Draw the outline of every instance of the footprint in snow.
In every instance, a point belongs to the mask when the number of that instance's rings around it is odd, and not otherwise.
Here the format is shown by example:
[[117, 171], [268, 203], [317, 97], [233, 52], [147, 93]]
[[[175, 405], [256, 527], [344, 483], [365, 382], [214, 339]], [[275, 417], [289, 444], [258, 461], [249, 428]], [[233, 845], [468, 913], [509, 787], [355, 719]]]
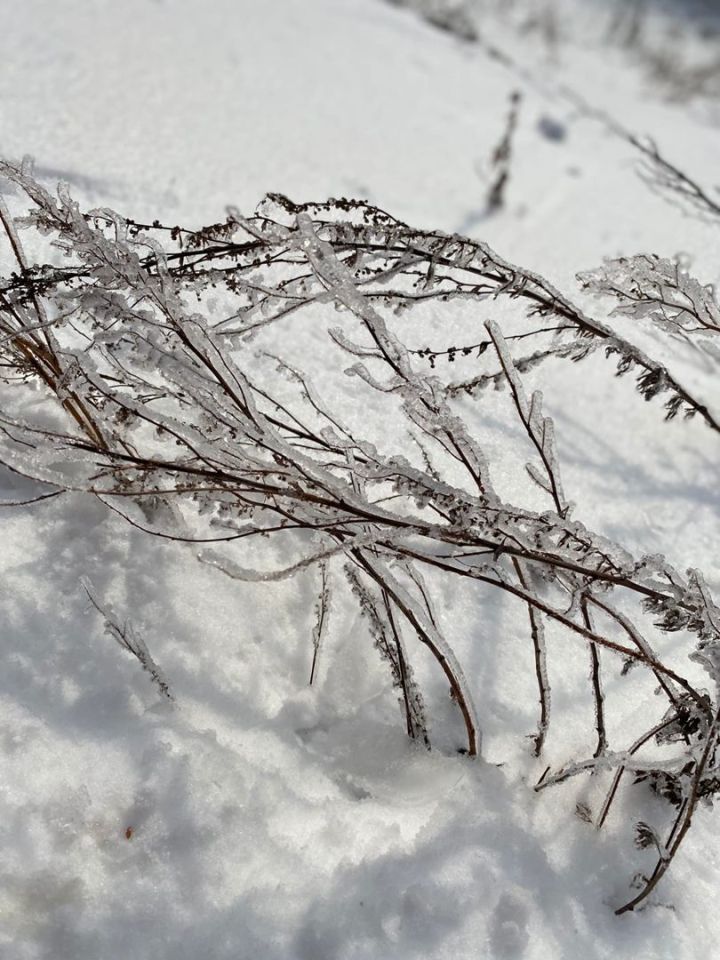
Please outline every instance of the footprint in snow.
[[529, 935], [527, 930], [528, 916], [527, 906], [516, 896], [505, 892], [500, 898], [494, 912], [490, 925], [491, 956], [500, 960], [514, 960], [523, 956], [529, 940]]

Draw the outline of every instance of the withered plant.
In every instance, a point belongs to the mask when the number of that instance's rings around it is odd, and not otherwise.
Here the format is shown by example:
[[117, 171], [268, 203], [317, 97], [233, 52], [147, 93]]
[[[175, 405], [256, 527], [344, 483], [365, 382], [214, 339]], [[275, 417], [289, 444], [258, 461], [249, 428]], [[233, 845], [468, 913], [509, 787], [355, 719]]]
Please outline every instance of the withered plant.
[[[563, 486], [552, 419], [544, 413], [542, 394], [525, 392], [524, 373], [550, 356], [579, 361], [600, 349], [637, 374], [639, 391], [648, 399], [663, 393], [668, 416], [697, 414], [716, 432], [720, 427], [711, 410], [660, 363], [581, 310], [542, 278], [505, 261], [484, 244], [434, 231], [416, 230], [364, 202], [345, 200], [299, 205], [270, 194], [251, 218], [231, 209], [225, 221], [202, 229], [138, 223], [105, 208], [82, 212], [63, 189], [54, 198], [23, 168], [3, 162], [0, 173], [16, 186], [24, 217], [2, 216], [20, 268], [4, 279], [0, 293], [0, 357], [6, 381], [0, 413], [0, 458], [13, 469], [63, 490], [86, 491], [149, 533], [203, 546], [199, 558], [238, 580], [271, 581], [320, 571], [309, 680], [313, 683], [334, 597], [344, 588], [358, 604], [373, 642], [390, 669], [409, 737], [430, 747], [426, 705], [413, 673], [414, 644], [424, 645], [444, 677], [464, 728], [463, 752], [472, 757], [481, 753], [481, 731], [468, 681], [442, 629], [433, 586], [440, 578], [495, 588], [525, 607], [541, 708], [532, 748], [539, 757], [551, 726], [551, 679], [546, 656], [546, 625], [577, 641], [579, 658], [587, 657], [595, 720], [592, 756], [543, 774], [538, 790], [590, 771], [612, 778], [595, 824], [604, 825], [623, 778], [644, 781], [676, 809], [666, 838], [642, 820], [637, 842], [657, 850], [657, 865], [620, 913], [640, 905], [664, 874], [689, 828], [697, 805], [720, 788], [719, 613], [698, 570], [682, 575], [660, 556], [634, 556], [577, 520]], [[527, 502], [512, 503], [502, 496], [470, 415], [467, 401], [489, 385], [503, 385], [529, 452]], [[647, 729], [616, 747], [609, 743], [602, 675], [616, 657], [615, 675], [648, 670], [658, 688]], [[712, 681], [710, 692], [698, 687], [655, 652], [657, 632], [680, 632]], [[328, 396], [331, 383], [355, 390], [393, 421], [393, 430], [373, 435], [368, 416], [346, 424]], [[488, 319], [471, 344], [434, 350], [423, 343], [423, 311], [432, 308], [433, 323], [475, 324], [480, 303]], [[294, 559], [281, 569], [257, 570], [242, 564], [243, 543], [266, 538], [295, 537]], [[438, 375], [463, 355], [485, 365], [475, 377], [453, 383]], [[20, 227], [32, 231], [37, 260], [31, 263], [16, 240]], [[152, 669], [114, 619], [106, 617], [114, 636]], [[688, 281], [681, 289], [709, 317], [714, 310]], [[667, 265], [650, 261], [642, 283], [662, 282]], [[24, 402], [29, 389], [34, 401], [43, 389], [53, 413]], [[689, 336], [684, 312], [671, 308], [674, 325]], [[627, 278], [603, 277], [625, 296]], [[47, 347], [58, 370], [50, 377], [44, 367]], [[660, 759], [643, 749], [653, 743], [665, 749]], [[311, 338], [311, 348], [295, 349], [300, 338]], [[223, 553], [206, 546], [222, 540]]]

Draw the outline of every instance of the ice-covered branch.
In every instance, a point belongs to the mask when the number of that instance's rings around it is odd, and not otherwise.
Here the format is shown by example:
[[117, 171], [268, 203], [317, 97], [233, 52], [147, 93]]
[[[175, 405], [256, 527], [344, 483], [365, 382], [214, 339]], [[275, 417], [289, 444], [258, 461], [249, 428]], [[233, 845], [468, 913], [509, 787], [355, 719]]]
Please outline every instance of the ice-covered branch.
[[[695, 410], [717, 429], [711, 412], [659, 363], [577, 308], [542, 277], [506, 262], [484, 244], [434, 231], [417, 231], [375, 207], [349, 200], [300, 205], [270, 194], [252, 218], [231, 210], [226, 222], [195, 231], [136, 222], [104, 209], [83, 213], [64, 191], [54, 199], [23, 170], [4, 163], [0, 170], [23, 190], [30, 208], [20, 222], [4, 212], [5, 231], [21, 269], [0, 283], [0, 347], [14, 404], [0, 410], [0, 459], [25, 476], [101, 498], [139, 529], [187, 545], [224, 540], [223, 553], [205, 553], [204, 559], [234, 579], [267, 582], [321, 572], [317, 602], [309, 612], [313, 646], [311, 682], [318, 680], [318, 654], [335, 621], [328, 613], [339, 589], [349, 589], [397, 689], [408, 735], [428, 745], [431, 701], [421, 695], [412, 671], [413, 650], [422, 645], [453, 699], [469, 756], [480, 754], [482, 728], [473, 703], [478, 678], [466, 676], [438, 611], [438, 582], [480, 586], [521, 603], [529, 615], [515, 628], [532, 649], [541, 708], [534, 748], [539, 754], [549, 730], [551, 685], [548, 651], [557, 633], [591, 652], [591, 693], [595, 707], [594, 760], [547, 775], [544, 786], [587, 771], [615, 775], [599, 818], [604, 822], [624, 771], [633, 771], [667, 800], [688, 800], [673, 836], [656, 846], [671, 858], [697, 800], [720, 788], [713, 751], [703, 754], [717, 708], [720, 661], [720, 614], [700, 573], [680, 574], [661, 557], [638, 557], [577, 520], [563, 487], [555, 427], [543, 410], [542, 394], [525, 392], [524, 373], [550, 355], [580, 360], [599, 346], [619, 357], [621, 369], [637, 368], [645, 396], [668, 392], [668, 411]], [[498, 492], [493, 463], [458, 398], [466, 386], [446, 384], [427, 360], [445, 352], [448, 362], [491, 363], [474, 382], [505, 384], [531, 462], [532, 502], [519, 484], [511, 502]], [[643, 275], [609, 267], [596, 283], [613, 284], [624, 305], [638, 288], [666, 310], [677, 333], [692, 336], [695, 322], [713, 336], [718, 310], [702, 287], [651, 259]], [[636, 674], [649, 675], [669, 702], [673, 719], [661, 716], [626, 749], [614, 749], [604, 671], [617, 661], [619, 682], [632, 687]], [[442, 325], [445, 302], [495, 311], [501, 298], [516, 312], [507, 335], [500, 315], [487, 323], [487, 339], [431, 351], [422, 339]], [[688, 654], [708, 672], [715, 686], [710, 697], [657, 653], [655, 631], [683, 632]], [[133, 629], [101, 609], [113, 637], [140, 660], [167, 696], [167, 684]], [[663, 737], [680, 745], [685, 765], [639, 764], [638, 747]], [[248, 544], [280, 539], [285, 559], [272, 569], [243, 556]], [[37, 263], [20, 252], [19, 226], [35, 232]], [[313, 352], [298, 350], [292, 327], [302, 318]], [[348, 587], [330, 580], [330, 567], [342, 560]], [[353, 404], [337, 403], [338, 385], [351, 384]], [[422, 323], [423, 304], [433, 302], [433, 326]], [[476, 636], [475, 643], [496, 645], [503, 638]], [[412, 310], [416, 325], [399, 322]], [[547, 508], [535, 508], [539, 488]]]

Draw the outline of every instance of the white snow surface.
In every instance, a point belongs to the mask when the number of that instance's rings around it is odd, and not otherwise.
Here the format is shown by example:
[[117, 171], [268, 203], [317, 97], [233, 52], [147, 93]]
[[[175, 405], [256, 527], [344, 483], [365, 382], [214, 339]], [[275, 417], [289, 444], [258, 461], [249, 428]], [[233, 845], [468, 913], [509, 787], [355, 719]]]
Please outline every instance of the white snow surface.
[[[629, 796], [621, 798], [602, 834], [574, 815], [576, 801], [597, 798], [578, 780], [535, 795], [532, 788], [546, 765], [585, 756], [592, 741], [592, 711], [586, 699], [587, 653], [561, 637], [548, 658], [555, 677], [553, 720], [562, 731], [542, 762], [530, 756], [537, 695], [523, 609], [474, 590], [445, 591], [438, 611], [470, 684], [483, 728], [485, 757], [473, 762], [457, 754], [455, 708], [428, 669], [425, 677], [436, 748], [429, 754], [408, 743], [389, 678], [351, 602], [334, 604], [316, 685], [308, 687], [317, 578], [312, 571], [286, 583], [239, 583], [198, 562], [192, 548], [146, 536], [96, 502], [77, 495], [0, 511], [0, 957], [9, 960], [427, 960], [599, 958], [694, 960], [715, 956], [720, 941], [718, 824], [711, 810], [701, 809], [676, 861], [645, 910], [616, 918], [634, 872], [652, 867], [651, 853], [633, 848]], [[11, 159], [30, 153], [43, 180], [66, 180], [79, 200], [142, 219], [195, 225], [219, 220], [229, 202], [249, 212], [270, 189], [299, 201], [337, 196], [364, 197], [416, 226], [458, 231], [485, 240], [510, 260], [539, 272], [580, 302], [575, 274], [621, 254], [686, 252], [703, 282], [719, 282], [720, 229], [686, 216], [640, 183], [632, 149], [599, 122], [581, 115], [561, 92], [566, 84], [637, 133], [651, 133], [677, 163], [713, 187], [720, 153], [720, 131], [706, 112], [660, 99], [627, 53], [563, 45], [552, 62], [538, 53], [533, 40], [490, 20], [487, 33], [526, 67], [521, 75], [403, 9], [374, 0], [26, 0], [0, 7], [0, 153]], [[659, 403], [645, 404], [600, 356], [577, 366], [542, 366], [531, 375], [556, 423], [565, 489], [583, 523], [639, 552], [665, 552], [678, 567], [699, 566], [713, 589], [720, 587], [720, 504], [716, 439], [699, 421], [664, 423]], [[109, 639], [79, 582], [81, 575], [134, 624], [172, 685], [177, 702], [167, 705], [134, 660]], [[503, 130], [510, 92], [524, 93], [505, 210], [491, 219], [482, 214], [487, 161]], [[487, 447], [502, 484], [511, 491], [516, 471], [497, 433]], [[33, 496], [33, 484], [2, 470], [0, 500]], [[238, 558], [243, 566], [282, 566], [282, 546]], [[353, 381], [332, 396], [340, 414], [353, 417]], [[562, 140], [547, 137], [547, 117], [564, 129]], [[489, 399], [488, 419], [507, 397]]]

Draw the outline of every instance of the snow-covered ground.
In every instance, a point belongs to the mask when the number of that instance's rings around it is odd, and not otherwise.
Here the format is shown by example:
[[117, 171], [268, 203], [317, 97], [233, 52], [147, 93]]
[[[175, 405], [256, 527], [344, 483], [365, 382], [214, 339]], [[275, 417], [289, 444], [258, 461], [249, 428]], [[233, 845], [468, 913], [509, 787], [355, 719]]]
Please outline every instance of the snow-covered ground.
[[[651, 864], [651, 855], [634, 849], [626, 796], [601, 834], [574, 815], [575, 801], [595, 798], [578, 782], [538, 794], [531, 790], [546, 764], [530, 756], [536, 695], [531, 657], [505, 641], [526, 615], [478, 593], [458, 591], [440, 609], [472, 686], [485, 736], [485, 759], [471, 762], [452, 751], [453, 706], [428, 679], [438, 749], [426, 754], [408, 743], [387, 674], [351, 605], [335, 605], [317, 685], [308, 688], [315, 581], [310, 576], [281, 584], [242, 584], [198, 563], [192, 549], [141, 534], [96, 501], [77, 496], [0, 510], [0, 957], [9, 960], [246, 960], [355, 960], [611, 958], [698, 960], [716, 955], [720, 921], [715, 911], [720, 855], [713, 811], [701, 809], [675, 863], [646, 910], [616, 918], [633, 873]], [[720, 283], [718, 226], [689, 217], [642, 185], [631, 146], [574, 104], [569, 89], [637, 134], [650, 133], [672, 159], [713, 188], [720, 147], [711, 103], [668, 103], [627, 50], [562, 42], [552, 54], [502, 20], [487, 19], [484, 37], [507, 53], [506, 62], [425, 22], [411, 10], [375, 0], [62, 0], [0, 4], [0, 155], [15, 159], [30, 153], [43, 180], [65, 179], [82, 203], [110, 206], [138, 219], [197, 225], [221, 219], [228, 202], [250, 212], [267, 191], [280, 190], [296, 200], [362, 196], [415, 226], [462, 232], [482, 240], [582, 301], [575, 274], [617, 254], [686, 252], [703, 282]], [[585, 524], [641, 553], [664, 552], [677, 567], [697, 566], [719, 588], [720, 505], [717, 440], [699, 421], [663, 423], [660, 404], [644, 404], [599, 356], [582, 365], [534, 371], [556, 420], [566, 488]], [[560, 641], [549, 662], [559, 676], [554, 705], [567, 737], [550, 745], [552, 763], [570, 759], [568, 745], [586, 743], [593, 715], [579, 694], [586, 677], [584, 651]], [[83, 574], [139, 629], [172, 684], [177, 702], [167, 706], [137, 664], [107, 637], [78, 580]], [[484, 213], [489, 158], [501, 135], [512, 91], [523, 93], [505, 209], [491, 218]], [[2, 471], [2, 500], [32, 496], [32, 484]], [[503, 438], [488, 448], [503, 470]], [[338, 404], [353, 415], [351, 382]], [[278, 546], [270, 545], [263, 561], [281, 563]]]

